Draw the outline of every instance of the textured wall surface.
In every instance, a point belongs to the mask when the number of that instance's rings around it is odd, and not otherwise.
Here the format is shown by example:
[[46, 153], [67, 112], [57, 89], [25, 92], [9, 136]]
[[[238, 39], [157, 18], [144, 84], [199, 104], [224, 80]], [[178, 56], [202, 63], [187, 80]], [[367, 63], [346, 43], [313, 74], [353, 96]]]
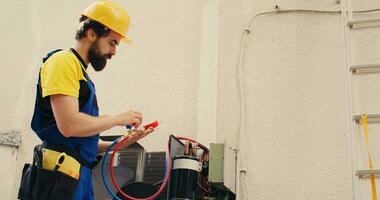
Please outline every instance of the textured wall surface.
[[[248, 172], [242, 177], [241, 194], [246, 199], [266, 200], [285, 199], [351, 199], [351, 181], [347, 131], [347, 105], [345, 81], [345, 69], [343, 65], [343, 41], [341, 16], [337, 13], [326, 14], [304, 13], [289, 13], [285, 14], [273, 14], [259, 16], [254, 19], [247, 39], [241, 79], [246, 98], [245, 121], [240, 143], [242, 166]], [[237, 76], [237, 64], [242, 33], [254, 16], [267, 11], [273, 11], [276, 5], [282, 10], [299, 9], [335, 11], [341, 8], [335, 1], [242, 1], [222, 1], [221, 13], [220, 54], [218, 105], [218, 141], [233, 141], [236, 145], [240, 116], [239, 107], [240, 103]]]

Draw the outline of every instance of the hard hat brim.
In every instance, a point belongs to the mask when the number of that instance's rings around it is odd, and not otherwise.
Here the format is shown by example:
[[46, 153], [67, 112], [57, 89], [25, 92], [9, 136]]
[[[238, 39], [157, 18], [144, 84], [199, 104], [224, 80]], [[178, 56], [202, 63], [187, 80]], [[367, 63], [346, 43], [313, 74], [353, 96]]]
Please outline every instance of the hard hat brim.
[[121, 41], [129, 45], [132, 45], [132, 42], [130, 38], [126, 36], [122, 36], [122, 37]]

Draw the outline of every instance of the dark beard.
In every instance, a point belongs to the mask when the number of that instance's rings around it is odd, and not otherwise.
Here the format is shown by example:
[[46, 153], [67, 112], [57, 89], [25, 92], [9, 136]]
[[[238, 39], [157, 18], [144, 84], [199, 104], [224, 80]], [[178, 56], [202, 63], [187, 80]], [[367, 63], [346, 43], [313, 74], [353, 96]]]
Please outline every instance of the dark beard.
[[88, 51], [88, 58], [91, 65], [95, 71], [102, 71], [105, 67], [107, 63], [107, 58], [110, 58], [110, 55], [106, 54], [107, 55], [101, 55], [98, 45], [98, 41], [95, 41], [90, 47]]

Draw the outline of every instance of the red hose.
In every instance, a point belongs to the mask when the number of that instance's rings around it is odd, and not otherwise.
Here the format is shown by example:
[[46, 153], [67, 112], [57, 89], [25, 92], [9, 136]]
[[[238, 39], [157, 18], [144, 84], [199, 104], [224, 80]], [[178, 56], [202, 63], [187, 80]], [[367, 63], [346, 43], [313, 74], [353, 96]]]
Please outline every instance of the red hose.
[[124, 197], [130, 200], [151, 200], [155, 198], [159, 195], [160, 195], [163, 190], [164, 190], [169, 179], [171, 159], [170, 156], [169, 146], [167, 144], [167, 162], [166, 177], [164, 182], [161, 186], [159, 190], [153, 195], [147, 198], [135, 198], [128, 195], [123, 192], [117, 183], [114, 176], [114, 170], [113, 166], [114, 158], [116, 154], [117, 151], [119, 150], [120, 146], [123, 142], [128, 140], [128, 136], [126, 136], [126, 137], [120, 140], [116, 145], [113, 150], [113, 151], [109, 165], [110, 171], [110, 175], [113, 183], [118, 192]]

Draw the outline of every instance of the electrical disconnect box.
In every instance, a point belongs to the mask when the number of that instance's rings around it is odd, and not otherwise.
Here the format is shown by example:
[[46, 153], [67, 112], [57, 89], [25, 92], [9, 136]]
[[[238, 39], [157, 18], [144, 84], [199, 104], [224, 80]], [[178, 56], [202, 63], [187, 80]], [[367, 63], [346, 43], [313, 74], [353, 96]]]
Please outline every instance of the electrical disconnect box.
[[228, 190], [233, 193], [235, 193], [236, 185], [236, 151], [235, 151], [225, 143], [210, 143], [209, 166], [209, 174], [208, 178], [210, 183], [216, 187], [224, 190]]

